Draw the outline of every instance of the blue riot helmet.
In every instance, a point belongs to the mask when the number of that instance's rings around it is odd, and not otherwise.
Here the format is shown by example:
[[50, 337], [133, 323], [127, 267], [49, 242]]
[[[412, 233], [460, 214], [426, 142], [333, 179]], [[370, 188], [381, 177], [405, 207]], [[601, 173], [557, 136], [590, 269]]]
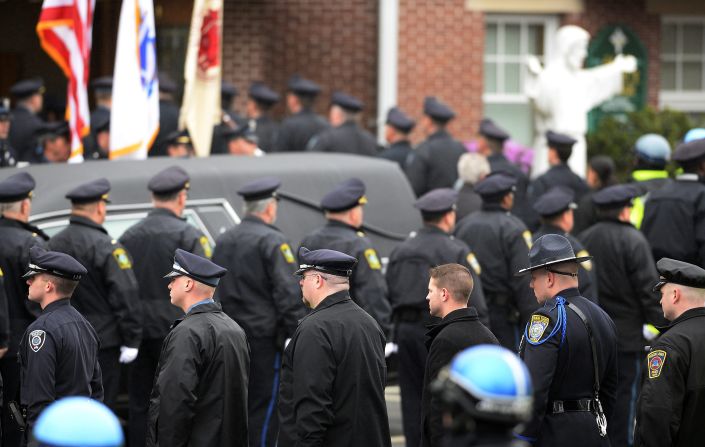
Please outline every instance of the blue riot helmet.
[[446, 405], [455, 408], [453, 412], [473, 421], [473, 426], [480, 421], [510, 428], [530, 419], [533, 406], [533, 392], [530, 373], [520, 358], [507, 349], [497, 345], [479, 345], [467, 349], [456, 355], [451, 364], [440, 373], [438, 379], [434, 384], [434, 391]]
[[634, 146], [634, 150], [637, 157], [652, 165], [663, 167], [670, 158], [671, 152], [671, 148], [669, 142], [662, 136], [654, 133], [650, 133], [641, 136], [636, 142]]
[[34, 437], [42, 447], [119, 447], [123, 445], [124, 439], [122, 429], [117, 417], [103, 404], [95, 400], [84, 397], [67, 397], [54, 402], [41, 413], [35, 425], [33, 432]]
[[687, 143], [691, 141], [705, 138], [705, 128], [693, 128], [688, 131], [685, 135], [683, 141], [685, 143]]

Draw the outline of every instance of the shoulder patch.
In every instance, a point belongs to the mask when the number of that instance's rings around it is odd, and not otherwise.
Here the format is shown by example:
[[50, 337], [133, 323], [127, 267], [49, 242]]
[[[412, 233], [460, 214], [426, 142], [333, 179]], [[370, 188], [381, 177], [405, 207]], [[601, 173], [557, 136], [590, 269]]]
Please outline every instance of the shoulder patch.
[[654, 350], [649, 353], [647, 357], [648, 373], [649, 379], [655, 379], [659, 377], [666, 360], [667, 353], [663, 350]]
[[36, 353], [43, 347], [46, 338], [46, 334], [44, 330], [33, 330], [29, 335], [29, 345], [31, 350]]
[[292, 264], [295, 262], [295, 259], [292, 251], [288, 243], [283, 243], [279, 247], [287, 263]]
[[538, 314], [533, 314], [531, 318], [529, 325], [528, 336], [529, 340], [535, 343], [539, 342], [549, 324], [550, 320], [547, 316], [542, 315]]
[[[580, 264], [585, 270], [590, 271], [592, 270], [592, 260], [588, 260], [581, 263]], [[576, 257], [583, 257], [590, 256], [589, 252], [584, 249], [579, 251], [576, 255]]]
[[470, 265], [477, 275], [481, 275], [481, 267], [478, 260], [477, 259], [473, 252], [470, 252], [466, 257], [466, 259], [469, 265]]
[[376, 252], [373, 248], [368, 248], [370, 249], [365, 250], [364, 255], [369, 265], [372, 270], [381, 270], [381, 264]]
[[522, 236], [529, 250], [531, 249], [533, 243], [532, 236], [531, 232], [529, 230], [525, 230], [522, 234]]
[[212, 256], [212, 248], [208, 239], [206, 236], [201, 236], [199, 239], [199, 243], [200, 243], [203, 249], [205, 256], [210, 259]]
[[3, 277], [4, 275], [4, 274], [1, 268], [0, 269], [0, 277]]
[[126, 252], [123, 248], [116, 248], [113, 252], [113, 256], [121, 270], [133, 268], [131, 262]]

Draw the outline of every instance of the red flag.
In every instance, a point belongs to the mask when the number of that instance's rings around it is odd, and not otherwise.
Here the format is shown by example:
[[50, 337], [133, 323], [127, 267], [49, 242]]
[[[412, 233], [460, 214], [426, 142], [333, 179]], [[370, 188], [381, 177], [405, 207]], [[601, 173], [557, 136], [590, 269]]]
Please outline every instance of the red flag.
[[89, 76], [89, 65], [92, 42], [92, 29], [95, 0], [44, 0], [38, 24], [36, 28], [42, 47], [63, 71], [68, 80], [66, 117], [69, 124], [71, 135], [71, 156], [68, 162], [79, 162], [83, 160], [82, 137], [88, 134], [90, 126], [87, 87]]

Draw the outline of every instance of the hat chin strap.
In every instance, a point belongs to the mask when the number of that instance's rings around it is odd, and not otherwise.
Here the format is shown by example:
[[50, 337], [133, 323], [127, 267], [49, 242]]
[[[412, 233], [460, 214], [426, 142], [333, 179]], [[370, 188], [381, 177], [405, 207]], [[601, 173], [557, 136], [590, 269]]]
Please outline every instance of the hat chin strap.
[[575, 278], [579, 277], [578, 276], [578, 273], [563, 272], [561, 271], [554, 270], [549, 267], [545, 267], [545, 270], [552, 273], [562, 275], [569, 276]]

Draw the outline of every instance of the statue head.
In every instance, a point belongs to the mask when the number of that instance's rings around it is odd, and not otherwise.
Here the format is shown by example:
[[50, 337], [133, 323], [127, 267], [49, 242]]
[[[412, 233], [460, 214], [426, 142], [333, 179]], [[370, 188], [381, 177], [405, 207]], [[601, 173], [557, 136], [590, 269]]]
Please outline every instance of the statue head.
[[566, 67], [572, 70], [578, 70], [583, 68], [584, 61], [587, 56], [587, 49], [590, 37], [589, 33], [582, 28], [574, 25], [567, 25], [558, 29], [556, 36], [556, 52], [555, 57], [565, 63]]

